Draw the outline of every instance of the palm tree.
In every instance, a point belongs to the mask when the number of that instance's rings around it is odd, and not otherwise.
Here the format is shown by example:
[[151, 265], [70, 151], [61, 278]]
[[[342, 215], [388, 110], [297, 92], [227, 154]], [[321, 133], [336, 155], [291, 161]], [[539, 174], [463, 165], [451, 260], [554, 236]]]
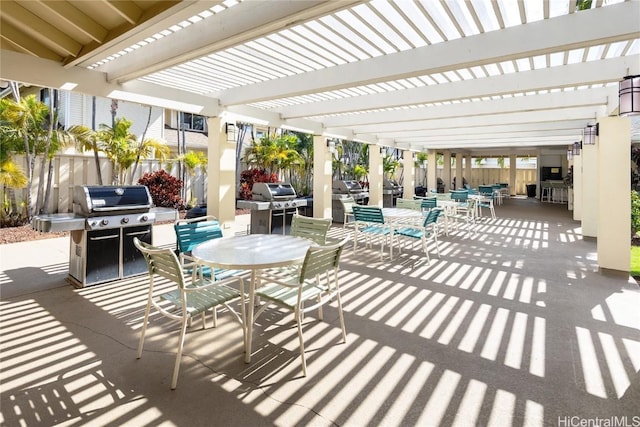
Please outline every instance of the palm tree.
[[81, 125], [74, 125], [69, 128], [68, 131], [71, 137], [75, 140], [77, 148], [82, 152], [91, 150], [94, 155], [94, 161], [99, 185], [103, 185], [102, 177], [99, 158], [99, 154], [100, 150], [98, 142], [98, 133], [87, 126]]
[[252, 144], [245, 152], [245, 161], [249, 164], [272, 173], [280, 174], [284, 170], [296, 166], [302, 165], [302, 158], [295, 148], [297, 144], [297, 139], [295, 135], [279, 135], [273, 134], [262, 137], [258, 142], [254, 140]]
[[[202, 152], [191, 151], [187, 151], [186, 153], [177, 157], [174, 161], [180, 161], [185, 167], [190, 180], [191, 181], [195, 175], [195, 170], [199, 167], [204, 171], [206, 171], [206, 166], [208, 162], [208, 159], [206, 154]], [[191, 206], [195, 206], [197, 201], [194, 196], [193, 183], [190, 183], [190, 199], [188, 202]]]
[[[34, 173], [36, 157], [43, 152], [47, 138], [47, 133], [45, 126], [49, 111], [46, 105], [36, 99], [35, 95], [30, 95], [15, 101], [5, 98], [0, 101], [0, 119], [3, 124], [3, 131], [2, 140], [10, 145], [15, 152], [24, 154], [26, 162], [27, 194], [26, 193], [27, 219], [31, 218], [35, 208], [31, 196], [34, 179]], [[44, 181], [40, 181], [39, 185], [44, 185]]]

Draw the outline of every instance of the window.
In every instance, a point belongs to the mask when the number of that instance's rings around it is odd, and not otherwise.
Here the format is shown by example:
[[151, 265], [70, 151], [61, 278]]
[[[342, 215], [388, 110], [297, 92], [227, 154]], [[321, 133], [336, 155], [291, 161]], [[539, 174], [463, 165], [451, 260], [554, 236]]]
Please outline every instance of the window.
[[[50, 93], [49, 89], [45, 88], [45, 89], [40, 90], [40, 101], [44, 103], [47, 107], [50, 107]], [[57, 89], [54, 89], [53, 93], [54, 99], [54, 108], [58, 108], [58, 93]]]
[[185, 130], [199, 131], [204, 132], [206, 131], [206, 119], [204, 116], [187, 113], [182, 113], [181, 118], [182, 116], [182, 124]]

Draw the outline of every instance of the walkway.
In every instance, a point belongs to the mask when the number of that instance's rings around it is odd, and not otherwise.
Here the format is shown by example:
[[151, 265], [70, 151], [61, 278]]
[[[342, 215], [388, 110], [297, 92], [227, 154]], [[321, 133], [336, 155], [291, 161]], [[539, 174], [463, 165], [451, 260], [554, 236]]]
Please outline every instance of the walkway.
[[[478, 237], [465, 238], [465, 233], [441, 238], [441, 258], [424, 265], [418, 246], [391, 261], [380, 261], [378, 248], [346, 251], [341, 276], [348, 342], [341, 345], [335, 308], [325, 309], [326, 324], [310, 316], [304, 323], [309, 377], [301, 377], [295, 328], [291, 318], [275, 310], [265, 313], [256, 328], [252, 364], [243, 364], [241, 332], [226, 313], [220, 313], [218, 329], [201, 330], [198, 322], [187, 336], [177, 391], [168, 390], [177, 334], [160, 333], [159, 320], [151, 324], [142, 359], [136, 361], [135, 352], [146, 295], [144, 277], [77, 290], [64, 282], [68, 266], [68, 239], [62, 238], [0, 246], [1, 334], [0, 380], [2, 384], [0, 425], [171, 425], [280, 426], [451, 425], [568, 425], [583, 419], [640, 416], [640, 291], [634, 280], [597, 274], [595, 241], [585, 241], [565, 206], [544, 204], [532, 199], [509, 200], [497, 208], [497, 220], [483, 222]], [[171, 244], [171, 226], [158, 226], [156, 243]], [[330, 231], [337, 238], [343, 233], [341, 226]]]

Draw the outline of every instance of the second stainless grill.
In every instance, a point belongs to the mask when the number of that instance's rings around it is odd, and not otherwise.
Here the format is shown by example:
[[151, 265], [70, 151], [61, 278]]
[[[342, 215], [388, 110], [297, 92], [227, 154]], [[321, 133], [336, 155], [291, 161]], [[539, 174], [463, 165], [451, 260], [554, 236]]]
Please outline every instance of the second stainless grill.
[[304, 207], [307, 203], [307, 199], [303, 198], [298, 198], [294, 188], [290, 184], [284, 183], [253, 183], [252, 194], [253, 200], [241, 200], [237, 202], [237, 207], [243, 209], [250, 209], [250, 218], [251, 234], [287, 234], [290, 227], [292, 217], [297, 211], [298, 207]]

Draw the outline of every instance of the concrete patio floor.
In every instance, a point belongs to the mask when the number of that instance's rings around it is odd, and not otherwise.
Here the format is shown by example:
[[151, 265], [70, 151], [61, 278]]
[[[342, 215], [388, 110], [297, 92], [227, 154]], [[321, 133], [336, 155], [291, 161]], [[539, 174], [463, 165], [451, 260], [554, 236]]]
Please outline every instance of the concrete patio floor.
[[[417, 246], [392, 260], [380, 260], [378, 247], [345, 251], [340, 276], [348, 340], [342, 344], [335, 303], [325, 309], [325, 323], [309, 315], [304, 323], [308, 376], [302, 378], [293, 316], [274, 310], [266, 311], [255, 327], [252, 364], [243, 363], [242, 331], [227, 312], [220, 312], [218, 327], [203, 330], [197, 320], [187, 334], [177, 390], [169, 390], [178, 333], [178, 326], [153, 317], [140, 361], [134, 358], [146, 299], [146, 276], [80, 289], [68, 285], [68, 237], [0, 246], [0, 340], [0, 424], [8, 426], [121, 426], [228, 426], [293, 425], [332, 426], [541, 425], [572, 426], [596, 420], [640, 426], [640, 291], [633, 278], [605, 276], [597, 272], [595, 241], [582, 239], [579, 226], [564, 205], [542, 204], [533, 199], [511, 199], [496, 208], [497, 220], [483, 220], [478, 235], [467, 239], [464, 232], [440, 239], [441, 257], [426, 265]], [[154, 226], [154, 244], [174, 245], [171, 225]], [[329, 232], [338, 239], [344, 232], [340, 225]], [[239, 219], [238, 230], [245, 229], [246, 218]]]

